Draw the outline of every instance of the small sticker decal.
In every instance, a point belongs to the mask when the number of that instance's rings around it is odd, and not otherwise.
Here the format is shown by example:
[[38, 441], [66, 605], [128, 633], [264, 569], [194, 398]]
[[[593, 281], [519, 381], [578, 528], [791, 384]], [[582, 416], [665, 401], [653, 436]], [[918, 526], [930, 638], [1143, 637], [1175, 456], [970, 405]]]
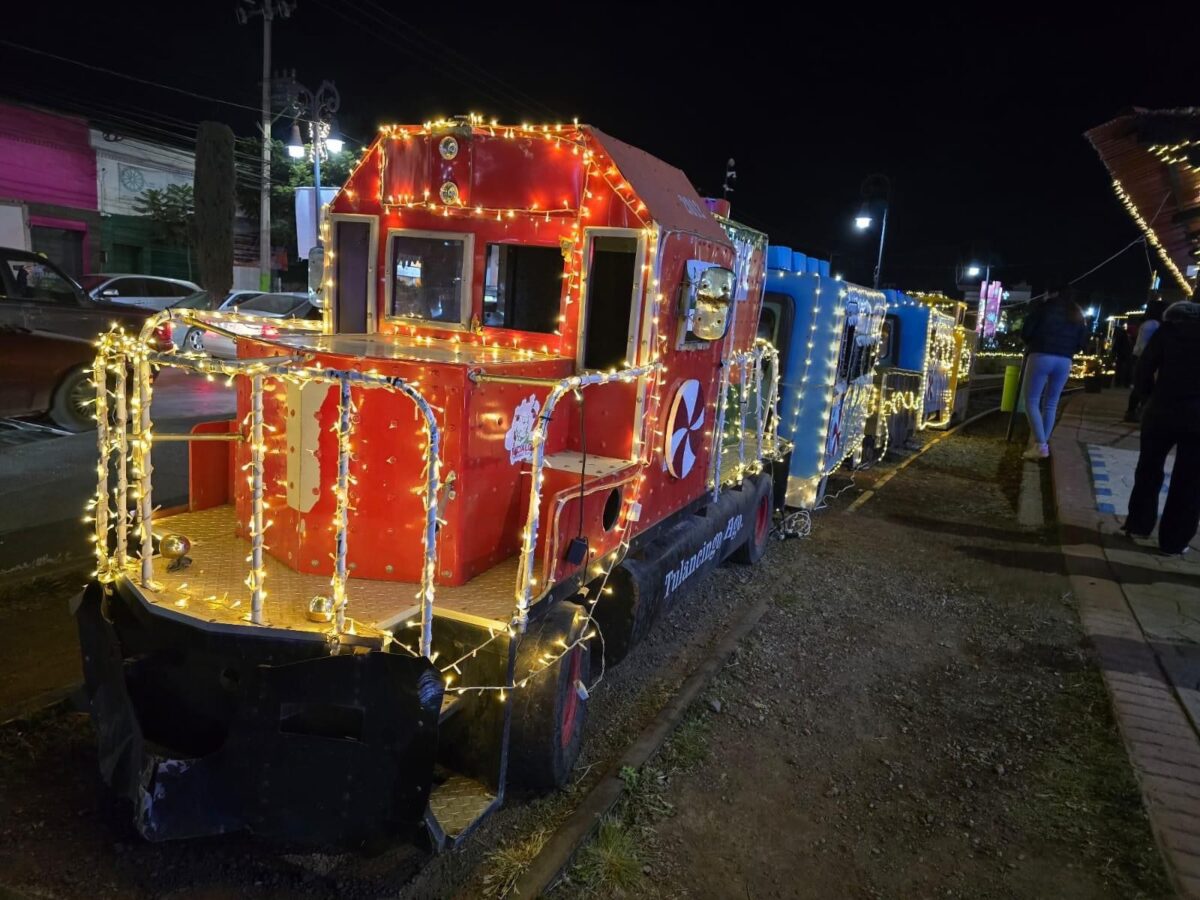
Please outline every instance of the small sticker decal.
[[518, 404], [514, 412], [511, 424], [505, 436], [504, 444], [509, 453], [510, 463], [514, 464], [518, 462], [532, 460], [532, 435], [540, 408], [540, 403], [535, 394], [530, 396]]

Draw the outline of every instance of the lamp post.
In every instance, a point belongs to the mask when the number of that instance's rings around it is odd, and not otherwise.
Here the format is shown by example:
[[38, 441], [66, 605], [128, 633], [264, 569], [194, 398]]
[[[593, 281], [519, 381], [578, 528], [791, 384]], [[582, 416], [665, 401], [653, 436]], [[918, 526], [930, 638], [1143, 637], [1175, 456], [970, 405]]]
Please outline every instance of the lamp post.
[[877, 259], [874, 270], [873, 287], [878, 290], [880, 286], [883, 254], [886, 238], [891, 186], [887, 176], [877, 174], [867, 178], [862, 187], [863, 203], [854, 222], [856, 228], [861, 231], [865, 231], [871, 227], [874, 221], [873, 207], [879, 204], [882, 208]]
[[[321, 177], [320, 168], [321, 158], [326, 149], [330, 152], [340, 152], [345, 145], [332, 129], [331, 122], [340, 105], [340, 94], [332, 81], [325, 80], [315, 94], [294, 80], [291, 86], [291, 106], [295, 116], [307, 119], [312, 141], [314, 184], [313, 218], [315, 233], [315, 248], [323, 248], [320, 223], [321, 194]], [[294, 121], [288, 148], [289, 155], [294, 159], [304, 158], [305, 150], [299, 121]]]

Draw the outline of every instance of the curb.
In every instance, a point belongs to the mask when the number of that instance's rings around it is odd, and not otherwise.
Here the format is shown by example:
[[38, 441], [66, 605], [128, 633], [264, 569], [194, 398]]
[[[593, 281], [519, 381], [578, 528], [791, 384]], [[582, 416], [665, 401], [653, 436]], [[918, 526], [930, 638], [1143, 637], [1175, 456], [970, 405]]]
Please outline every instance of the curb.
[[44, 692], [21, 702], [0, 710], [0, 727], [4, 727], [21, 720], [28, 719], [40, 713], [61, 707], [76, 706], [80, 709], [87, 709], [86, 698], [77, 703], [77, 698], [84, 698], [84, 686], [81, 682]]
[[720, 670], [739, 644], [755, 627], [771, 603], [765, 596], [747, 610], [706, 659], [690, 674], [678, 692], [656, 716], [576, 809], [554, 832], [517, 882], [511, 896], [529, 898], [542, 896], [555, 885], [579, 849], [593, 833], [601, 821], [622, 797], [625, 787], [618, 774], [625, 767], [640, 768], [656, 753], [682, 720], [692, 704]]
[[[1094, 501], [1083, 450], [1075, 434], [1062, 438], [1063, 421], [1051, 436], [1051, 472], [1060, 548], [1085, 635], [1093, 649], [1110, 698], [1112, 712], [1141, 792], [1145, 810], [1169, 878], [1181, 898], [1200, 900], [1200, 768], [1192, 771], [1191, 759], [1200, 760], [1200, 740], [1137, 619], [1103, 550], [1098, 511], [1089, 517]], [[1183, 765], [1174, 765], [1164, 757], [1188, 756]]]

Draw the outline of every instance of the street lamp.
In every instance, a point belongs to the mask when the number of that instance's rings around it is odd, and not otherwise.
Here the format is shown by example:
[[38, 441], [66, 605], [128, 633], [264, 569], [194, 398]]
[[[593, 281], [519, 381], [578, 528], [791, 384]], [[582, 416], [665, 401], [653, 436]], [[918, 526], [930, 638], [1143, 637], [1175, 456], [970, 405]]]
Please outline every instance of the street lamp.
[[981, 270], [980, 266], [976, 264], [971, 264], [967, 269], [967, 275], [972, 278], [977, 277], [981, 274]]
[[[315, 93], [293, 80], [290, 90], [290, 103], [294, 116], [307, 118], [312, 144], [314, 183], [314, 210], [315, 248], [323, 249], [320, 218], [321, 200], [321, 180], [320, 167], [322, 155], [327, 150], [335, 153], [342, 151], [343, 143], [340, 137], [334, 137], [330, 124], [340, 105], [340, 94], [332, 81], [323, 81]], [[298, 122], [294, 122], [288, 149], [289, 156], [296, 159], [304, 157], [304, 148]]]
[[304, 157], [305, 153], [305, 148], [298, 123], [293, 123], [290, 139], [287, 148], [288, 156], [294, 159], [300, 159]]
[[878, 254], [874, 270], [873, 285], [876, 290], [880, 288], [882, 261], [886, 237], [891, 187], [888, 176], [877, 174], [867, 178], [862, 185], [863, 204], [854, 221], [856, 229], [864, 232], [871, 227], [874, 221], [873, 206], [882, 206]]

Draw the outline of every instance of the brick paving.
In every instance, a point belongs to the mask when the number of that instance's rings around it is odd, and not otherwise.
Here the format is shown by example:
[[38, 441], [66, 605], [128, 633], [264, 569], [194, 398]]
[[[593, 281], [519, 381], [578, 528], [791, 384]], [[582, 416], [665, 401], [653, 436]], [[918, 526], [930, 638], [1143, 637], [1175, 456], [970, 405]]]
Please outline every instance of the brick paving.
[[[1186, 559], [1169, 559], [1129, 540], [1119, 531], [1126, 509], [1130, 466], [1136, 463], [1137, 427], [1120, 422], [1126, 398], [1124, 390], [1071, 396], [1051, 440], [1053, 474], [1062, 549], [1085, 632], [1095, 647], [1129, 756], [1140, 783], [1152, 827], [1180, 896], [1200, 899], [1200, 551], [1200, 538], [1193, 542], [1193, 553]], [[1096, 473], [1109, 475], [1097, 482]], [[1097, 485], [1111, 493], [1097, 493]]]

